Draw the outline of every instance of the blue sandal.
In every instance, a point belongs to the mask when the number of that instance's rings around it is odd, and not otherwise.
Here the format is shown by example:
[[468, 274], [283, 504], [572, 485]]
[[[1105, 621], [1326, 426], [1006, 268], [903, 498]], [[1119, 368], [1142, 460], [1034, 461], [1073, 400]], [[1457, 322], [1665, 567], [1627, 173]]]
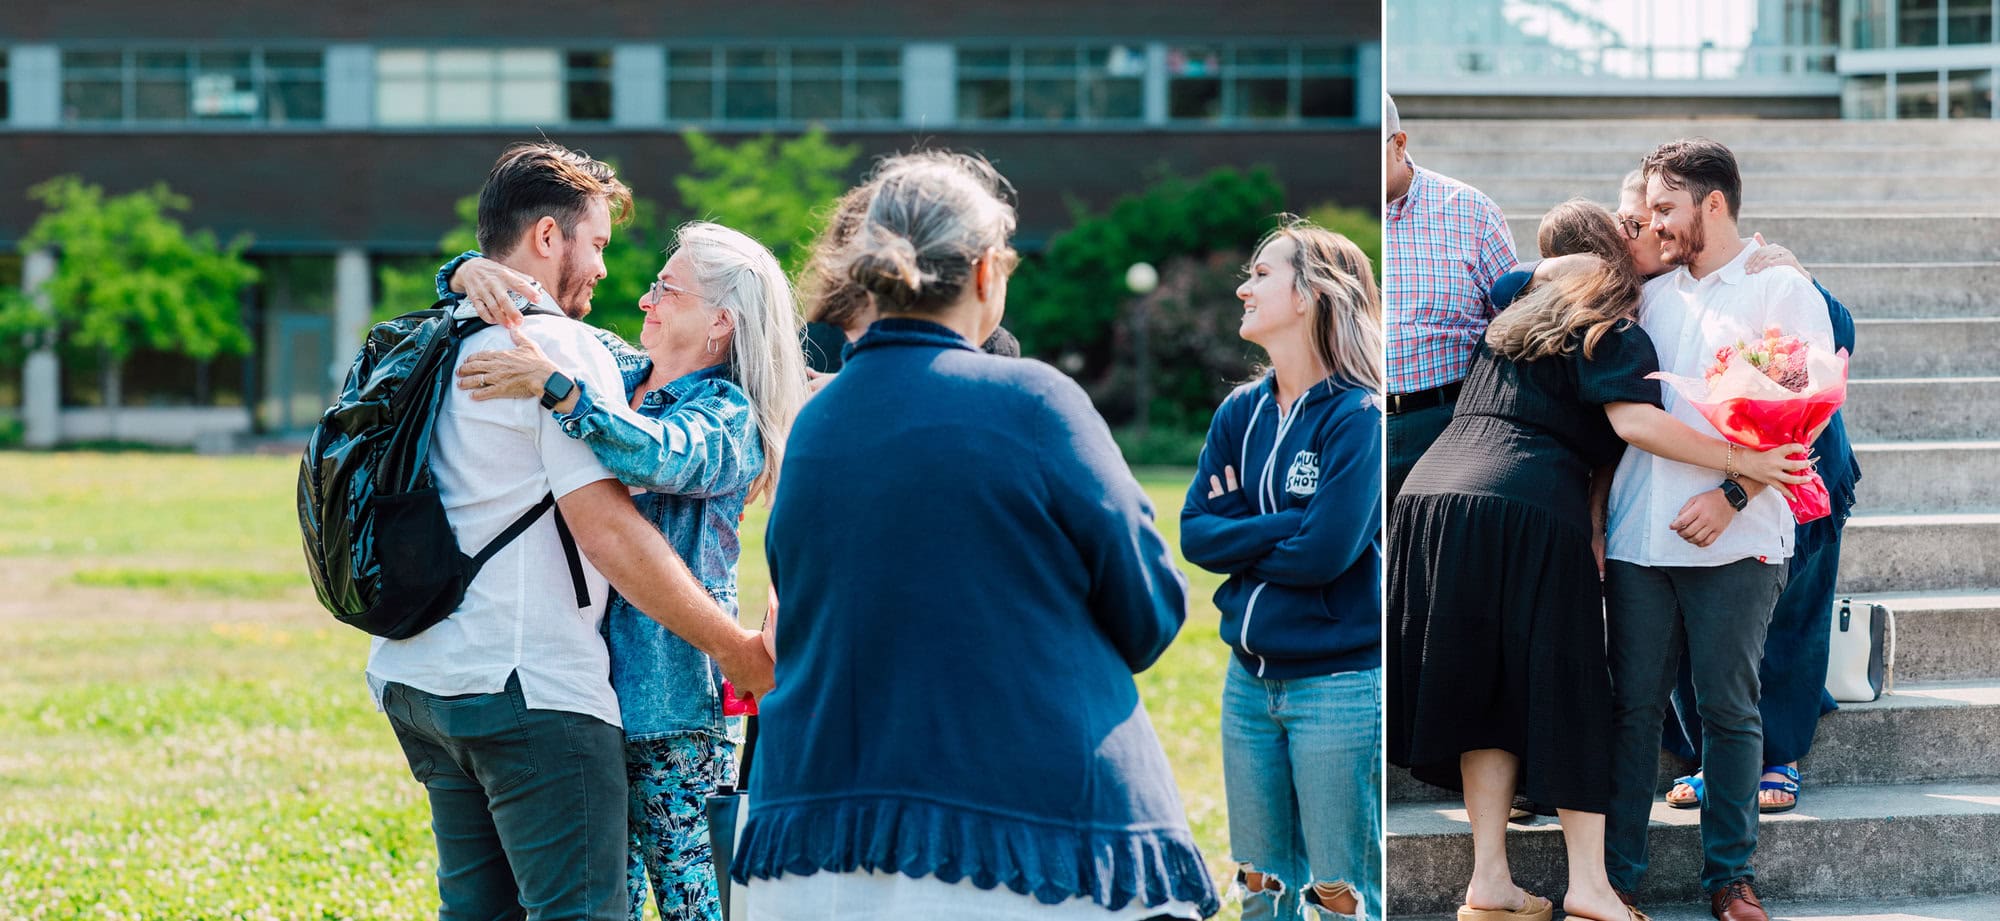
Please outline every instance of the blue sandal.
[[1794, 810], [1798, 806], [1800, 786], [1800, 775], [1796, 769], [1787, 765], [1771, 765], [1764, 768], [1766, 774], [1776, 773], [1787, 777], [1784, 781], [1759, 780], [1759, 792], [1774, 791], [1786, 793], [1791, 796], [1790, 802], [1782, 804], [1773, 804], [1765, 803], [1760, 794], [1759, 805], [1759, 813], [1770, 814], [1786, 813]]
[[1699, 774], [1675, 778], [1673, 782], [1675, 786], [1684, 785], [1690, 788], [1694, 795], [1692, 801], [1683, 802], [1674, 800], [1671, 796], [1672, 792], [1671, 787], [1665, 801], [1671, 808], [1680, 809], [1692, 809], [1699, 808], [1704, 794], [1704, 780]]

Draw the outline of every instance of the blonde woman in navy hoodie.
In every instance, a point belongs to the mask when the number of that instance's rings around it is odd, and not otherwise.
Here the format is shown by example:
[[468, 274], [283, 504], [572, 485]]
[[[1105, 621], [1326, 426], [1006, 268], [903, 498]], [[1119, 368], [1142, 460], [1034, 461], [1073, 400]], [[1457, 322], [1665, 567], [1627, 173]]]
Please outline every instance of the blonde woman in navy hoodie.
[[1382, 309], [1368, 259], [1349, 239], [1293, 218], [1262, 240], [1238, 294], [1244, 305], [1239, 335], [1266, 351], [1270, 369], [1231, 394], [1216, 412], [1182, 515], [1182, 550], [1188, 561], [1229, 577], [1215, 595], [1223, 637], [1234, 651], [1225, 684], [1222, 729], [1229, 834], [1245, 921], [1331, 917], [1382, 918], [1381, 727]]

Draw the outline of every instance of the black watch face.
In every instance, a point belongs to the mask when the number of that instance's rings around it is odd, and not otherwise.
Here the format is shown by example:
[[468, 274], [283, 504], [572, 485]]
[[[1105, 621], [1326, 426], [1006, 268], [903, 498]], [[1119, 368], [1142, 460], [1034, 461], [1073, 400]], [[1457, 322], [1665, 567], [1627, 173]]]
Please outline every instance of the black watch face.
[[558, 403], [569, 396], [574, 387], [573, 381], [565, 375], [558, 373], [553, 375], [545, 385], [545, 390], [542, 400], [545, 407], [552, 408]]

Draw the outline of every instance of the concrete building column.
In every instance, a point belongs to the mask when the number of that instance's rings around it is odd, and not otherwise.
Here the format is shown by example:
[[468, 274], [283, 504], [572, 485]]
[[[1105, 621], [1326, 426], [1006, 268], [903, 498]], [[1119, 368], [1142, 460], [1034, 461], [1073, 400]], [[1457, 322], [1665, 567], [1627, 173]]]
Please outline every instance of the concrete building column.
[[375, 96], [374, 51], [367, 45], [331, 45], [325, 51], [325, 125], [330, 128], [365, 128], [373, 124]]
[[1359, 45], [1356, 51], [1356, 117], [1363, 125], [1380, 125], [1382, 116], [1383, 98], [1381, 45], [1378, 41]]
[[52, 44], [16, 44], [8, 53], [8, 120], [18, 128], [53, 128], [62, 122], [62, 52]]
[[[22, 393], [22, 410], [25, 445], [34, 448], [50, 448], [61, 440], [61, 379], [60, 364], [54, 347], [56, 336], [52, 331], [44, 335], [39, 347], [29, 354], [24, 365]], [[46, 313], [53, 312], [47, 292], [39, 289], [55, 274], [56, 262], [53, 252], [45, 249], [28, 254], [23, 263], [23, 292], [34, 299], [39, 309]]]
[[948, 128], [956, 122], [956, 49], [952, 45], [940, 43], [914, 43], [903, 46], [902, 106], [904, 123], [915, 127]]
[[1143, 116], [1146, 124], [1158, 126], [1167, 124], [1170, 118], [1169, 99], [1169, 75], [1167, 71], [1168, 46], [1161, 42], [1151, 42], [1146, 47], [1146, 71], [1143, 87]]
[[338, 393], [354, 356], [360, 351], [372, 311], [370, 265], [366, 252], [358, 247], [343, 247], [336, 255], [333, 299], [332, 362], [328, 370], [332, 390]]
[[612, 123], [622, 127], [660, 126], [666, 119], [666, 52], [662, 46], [655, 44], [616, 45], [612, 51], [611, 77], [613, 109]]
[[51, 45], [15, 45], [9, 50], [7, 84], [10, 123], [15, 127], [26, 128], [55, 127], [61, 122], [61, 74], [59, 49]]

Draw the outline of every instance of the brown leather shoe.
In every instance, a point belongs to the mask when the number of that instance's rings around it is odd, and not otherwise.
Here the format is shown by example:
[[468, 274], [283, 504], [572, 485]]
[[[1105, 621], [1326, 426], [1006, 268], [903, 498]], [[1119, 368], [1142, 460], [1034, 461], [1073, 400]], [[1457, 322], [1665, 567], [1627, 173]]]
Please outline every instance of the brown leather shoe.
[[1747, 879], [1739, 879], [1729, 883], [1711, 896], [1711, 913], [1719, 921], [1770, 921], [1769, 917]]

